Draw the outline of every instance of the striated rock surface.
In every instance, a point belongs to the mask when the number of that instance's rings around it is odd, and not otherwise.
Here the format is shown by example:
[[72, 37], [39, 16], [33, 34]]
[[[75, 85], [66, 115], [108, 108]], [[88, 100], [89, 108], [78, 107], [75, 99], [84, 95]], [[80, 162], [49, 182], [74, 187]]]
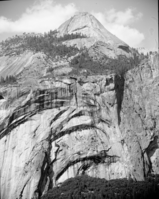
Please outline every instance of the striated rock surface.
[[[78, 175], [87, 174], [94, 177], [98, 177], [107, 179], [126, 178], [132, 178], [138, 180], [143, 180], [148, 173], [152, 173], [159, 174], [159, 147], [158, 143], [159, 129], [159, 88], [158, 57], [156, 56], [150, 61], [127, 73], [125, 79], [115, 75], [101, 76], [93, 76], [73, 78], [58, 78], [47, 87], [29, 91], [25, 88], [19, 88], [17, 94], [18, 98], [9, 96], [10, 91], [5, 88], [1, 89], [1, 96], [3, 96], [0, 113], [0, 189], [1, 199], [13, 199], [20, 198], [29, 199], [39, 197], [46, 193], [48, 189], [56, 186], [68, 178]], [[8, 99], [11, 102], [7, 105]]]
[[[48, 57], [49, 53], [45, 50], [40, 48], [36, 48], [36, 50], [30, 46], [30, 43], [27, 43], [34, 34], [24, 34], [20, 37], [11, 38], [10, 43], [8, 39], [7, 44], [3, 45], [0, 42], [0, 77], [6, 78], [8, 76], [18, 76], [18, 80], [19, 79], [23, 81], [26, 78], [33, 78], [38, 79], [42, 77], [46, 74], [47, 69], [52, 68], [55, 74], [62, 75], [70, 73], [72, 71], [72, 67], [70, 67], [70, 62], [73, 57], [77, 56], [81, 53], [84, 48], [87, 49], [89, 56], [96, 60], [104, 58], [106, 56], [109, 58], [118, 59], [118, 55], [123, 55], [127, 57], [133, 57], [133, 53], [130, 47], [122, 41], [105, 29], [103, 25], [92, 15], [88, 13], [82, 12], [83, 13], [78, 13], [59, 27], [58, 31], [57, 36], [63, 36], [66, 34], [74, 34], [79, 33], [84, 34], [87, 38], [82, 38], [72, 39], [61, 42], [64, 45], [68, 47], [71, 46], [77, 47], [78, 53], [70, 56], [66, 56], [62, 57], [58, 56], [54, 56]], [[56, 41], [54, 44], [50, 42], [50, 51], [53, 45], [56, 45]], [[33, 41], [37, 39], [35, 37]], [[61, 59], [63, 63], [61, 65]], [[45, 42], [44, 46], [47, 45]]]
[[[11, 84], [0, 86], [0, 199], [35, 199], [39, 198], [49, 190], [58, 185], [68, 178], [80, 175], [87, 174], [93, 177], [98, 177], [107, 179], [128, 178], [132, 178], [136, 180], [144, 180], [145, 176], [150, 173], [159, 174], [159, 76], [158, 55], [151, 56], [149, 60], [142, 63], [139, 67], [129, 71], [124, 77], [118, 76], [114, 74], [93, 76], [84, 76], [72, 77], [66, 76], [70, 70], [69, 62], [71, 58], [48, 60], [44, 54], [25, 51], [23, 55], [11, 55], [0, 53], [0, 75], [4, 76], [13, 74], [18, 75], [18, 83], [13, 85]], [[97, 57], [104, 55], [114, 58], [121, 54], [128, 56], [131, 55], [129, 47], [123, 42], [110, 33], [91, 15], [87, 13], [79, 13], [62, 25], [59, 29], [59, 34], [84, 33], [90, 38], [76, 39], [63, 42], [67, 45], [72, 45], [76, 44], [78, 48], [87, 47], [90, 55]], [[54, 77], [47, 76], [47, 69], [52, 67], [54, 71]]]
[[[39, 69], [37, 71], [37, 66], [41, 65], [40, 66], [43, 71], [44, 69], [44, 56], [42, 53], [38, 53], [34, 54], [34, 53], [30, 51], [26, 51], [20, 55], [8, 55], [8, 54], [0, 56], [0, 77], [6, 78], [6, 76], [13, 75], [17, 75], [21, 73], [22, 71], [26, 71], [29, 70], [30, 74], [30, 75], [34, 76], [33, 73], [36, 75], [37, 75], [36, 73], [40, 74]], [[29, 76], [29, 74], [25, 74], [28, 76]]]
[[136, 179], [140, 180], [147, 173], [151, 173], [158, 174], [159, 172], [159, 125], [159, 68], [158, 55], [156, 55], [151, 57], [148, 62], [143, 62], [140, 67], [132, 70], [128, 72], [125, 79], [125, 83], [124, 94], [120, 117], [121, 123], [120, 125], [124, 142], [127, 143], [128, 151], [131, 156], [131, 163], [133, 172]]
[[[128, 162], [127, 151], [121, 144], [121, 133], [118, 124], [118, 101], [116, 97], [117, 93], [116, 87], [119, 85], [120, 89], [123, 85], [123, 80], [118, 78], [114, 75], [109, 76], [81, 77], [78, 79], [65, 79], [56, 81], [51, 89], [43, 89], [26, 92], [21, 88], [18, 95], [18, 104], [13, 100], [12, 105], [10, 102], [10, 107], [1, 109], [0, 122], [1, 133], [0, 134], [0, 145], [1, 199], [12, 198], [31, 198], [37, 194], [42, 195], [50, 188], [62, 182], [68, 178], [85, 173], [91, 176], [102, 177], [109, 179], [128, 177], [131, 173]], [[6, 99], [7, 93], [3, 90]], [[18, 106], [22, 100], [23, 102], [21, 106]]]

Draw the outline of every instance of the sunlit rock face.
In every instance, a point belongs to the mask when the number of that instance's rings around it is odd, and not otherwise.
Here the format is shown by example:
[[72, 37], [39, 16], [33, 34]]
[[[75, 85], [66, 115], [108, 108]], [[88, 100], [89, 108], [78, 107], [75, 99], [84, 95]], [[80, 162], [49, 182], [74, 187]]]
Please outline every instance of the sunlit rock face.
[[138, 68], [131, 70], [126, 74], [125, 79], [114, 74], [105, 76], [93, 76], [73, 78], [57, 78], [52, 83], [48, 81], [47, 86], [30, 90], [25, 87], [1, 88], [1, 96], [4, 96], [0, 101], [0, 189], [1, 199], [23, 198], [28, 199], [35, 198], [42, 195], [68, 178], [85, 174], [106, 179], [131, 178], [138, 180], [144, 180], [144, 177], [149, 173], [159, 174], [159, 147], [158, 143], [159, 129], [159, 81], [158, 58], [156, 55], [148, 63], [144, 63]]
[[65, 45], [70, 46], [75, 46], [80, 49], [85, 47], [88, 49], [90, 56], [95, 57], [93, 56], [105, 55], [111, 58], [115, 58], [116, 59], [119, 55], [123, 55], [127, 57], [132, 57], [132, 55], [131, 50], [129, 46], [107, 30], [94, 16], [86, 12], [79, 12], [70, 19], [64, 23], [58, 28], [58, 32], [59, 36], [62, 36], [66, 34], [81, 34], [86, 36], [88, 38], [85, 38], [75, 39], [63, 42]]
[[121, 116], [121, 120], [120, 129], [122, 133], [123, 139], [127, 145], [128, 153], [131, 154], [131, 164], [134, 177], [139, 180], [147, 173], [159, 174], [159, 74], [158, 55], [154, 55], [156, 56], [152, 56], [148, 63], [144, 63], [138, 68], [134, 69], [130, 71], [126, 74], [124, 91], [124, 95], [122, 103]]
[[[61, 79], [56, 81], [51, 89], [36, 90], [26, 93], [23, 89], [19, 90], [18, 99], [14, 99], [11, 105], [3, 109], [3, 118], [1, 115], [0, 126], [1, 130], [0, 139], [0, 143], [1, 199], [17, 198], [21, 197], [30, 199], [35, 195], [39, 194], [40, 196], [45, 193], [48, 189], [58, 185], [66, 179], [78, 175], [87, 174], [91, 176], [109, 179], [131, 177], [130, 156], [126, 146], [123, 146], [121, 132], [119, 128], [119, 116], [118, 107], [121, 103], [121, 99], [117, 95], [122, 94], [124, 83], [123, 79], [110, 74], [109, 76], [81, 77], [77, 79]], [[19, 104], [14, 102], [18, 100]]]
[[[29, 51], [24, 54], [19, 56], [13, 55], [10, 57], [4, 55], [0, 57], [1, 64], [0, 69], [0, 73], [4, 76], [14, 74], [19, 74], [19, 78], [23, 79], [27, 78], [27, 84], [17, 87], [13, 86], [0, 88], [0, 199], [26, 199], [39, 198], [49, 190], [58, 185], [68, 178], [86, 174], [94, 177], [98, 177], [107, 179], [128, 178], [132, 178], [136, 180], [144, 180], [144, 177], [149, 173], [159, 174], [159, 146], [158, 142], [159, 130], [159, 77], [158, 56], [152, 56], [148, 63], [144, 63], [138, 68], [131, 70], [123, 77], [118, 76], [113, 74], [105, 76], [83, 76], [76, 78], [67, 77], [63, 78], [58, 76], [51, 80], [41, 76], [45, 70], [45, 56], [40, 53], [33, 54]], [[82, 33], [90, 37], [69, 41], [65, 41], [66, 45], [72, 45], [76, 44], [80, 48], [86, 46], [90, 54], [94, 56], [102, 54], [115, 58], [120, 54], [129, 55], [129, 47], [123, 42], [111, 34], [91, 15], [87, 13], [79, 13], [62, 25], [59, 29], [60, 34]], [[28, 82], [35, 78], [35, 82], [30, 82], [31, 87], [28, 86]], [[65, 67], [64, 75], [67, 68], [67, 63]], [[51, 65], [56, 63], [51, 62]]]
[[14, 54], [14, 47], [13, 50], [12, 54], [8, 52], [8, 54], [3, 52], [3, 54], [4, 55], [0, 56], [0, 79], [1, 77], [5, 78], [5, 77], [10, 75], [14, 75], [14, 76], [25, 72], [25, 75], [27, 75], [27, 77], [32, 76], [36, 76], [42, 72], [40, 71], [39, 73], [39, 69], [43, 71], [44, 59], [44, 55], [41, 53], [34, 53], [30, 51], [26, 51], [23, 53], [19, 55]]
[[103, 42], [117, 45], [122, 44], [120, 45], [129, 46], [119, 39], [114, 35], [104, 28], [104, 26], [92, 15], [86, 12], [79, 12], [70, 19], [61, 25], [58, 30], [59, 31], [61, 35], [68, 34], [77, 33], [81, 33], [88, 36], [89, 38], [93, 37], [97, 40], [103, 41]]
[[[80, 38], [67, 40], [62, 42], [65, 46], [72, 46], [76, 47], [81, 50], [85, 48], [87, 49], [89, 56], [96, 60], [101, 59], [106, 56], [110, 58], [117, 59], [119, 55], [123, 55], [127, 57], [133, 57], [133, 53], [130, 47], [111, 33], [92, 15], [83, 11], [82, 13], [78, 13], [59, 27], [57, 36], [63, 36], [66, 34], [82, 34], [86, 36], [86, 38]], [[69, 63], [73, 59], [72, 55], [68, 60], [67, 56], [58, 58], [58, 56], [51, 59], [48, 59], [47, 53], [43, 50], [36, 52], [27, 47], [25, 51], [21, 45], [25, 47], [26, 43], [21, 43], [21, 40], [14, 42], [10, 41], [7, 45], [9, 45], [2, 48], [1, 42], [0, 45], [0, 77], [6, 78], [8, 76], [17, 76], [18, 80], [22, 82], [26, 79], [31, 82], [33, 81], [36, 82], [36, 80], [42, 77], [47, 74], [47, 69], [54, 68], [54, 73], [58, 75], [68, 74], [73, 70]], [[23, 36], [25, 39], [25, 34]], [[32, 35], [35, 36], [35, 34]]]

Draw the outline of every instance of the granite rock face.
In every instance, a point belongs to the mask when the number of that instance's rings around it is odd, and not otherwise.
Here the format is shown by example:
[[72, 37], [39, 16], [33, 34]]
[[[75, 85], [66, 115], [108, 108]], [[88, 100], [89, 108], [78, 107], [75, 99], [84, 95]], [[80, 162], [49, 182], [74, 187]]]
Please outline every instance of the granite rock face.
[[[85, 12], [81, 12], [83, 13], [78, 13], [59, 27], [57, 31], [57, 36], [63, 36], [66, 34], [82, 34], [86, 36], [86, 37], [74, 39], [66, 40], [62, 42], [63, 45], [76, 47], [77, 53], [68, 57], [59, 55], [48, 57], [47, 51], [43, 49], [33, 50], [27, 42], [25, 42], [25, 38], [35, 36], [35, 34], [25, 34], [18, 39], [13, 39], [5, 45], [0, 44], [0, 77], [6, 78], [8, 76], [15, 76], [19, 79], [17, 80], [22, 81], [27, 78], [29, 81], [38, 79], [46, 75], [50, 75], [46, 73], [50, 68], [54, 71], [55, 75], [62, 75], [69, 74], [73, 69], [70, 63], [72, 59], [80, 54], [85, 49], [87, 49], [88, 54], [91, 59], [92, 57], [94, 61], [99, 61], [99, 59], [109, 58], [118, 59], [119, 55], [124, 55], [125, 57], [132, 58], [134, 57], [132, 49], [126, 44], [108, 31], [94, 16]], [[57, 42], [50, 44], [50, 50]]]
[[[33, 77], [34, 74], [39, 73], [41, 73], [37, 70], [43, 70], [44, 60], [44, 54], [40, 53], [34, 53], [30, 51], [27, 51], [19, 55], [9, 54], [10, 53], [1, 55], [0, 58], [0, 77], [6, 78], [6, 76], [13, 75], [17, 75], [21, 73], [29, 70], [29, 73], [25, 73], [25, 75], [29, 76], [30, 75]], [[13, 49], [13, 51], [12, 54], [14, 51]]]
[[132, 178], [138, 180], [143, 180], [148, 173], [154, 173], [159, 174], [159, 147], [158, 143], [159, 129], [159, 80], [158, 57], [156, 56], [139, 67], [127, 73], [125, 79], [115, 75], [99, 76], [78, 77], [78, 79], [57, 79], [53, 82], [52, 87], [27, 91], [22, 88], [19, 89], [18, 97], [13, 96], [9, 106], [7, 103], [10, 90], [1, 90], [1, 95], [5, 99], [1, 99], [0, 120], [0, 199], [38, 198], [44, 194], [50, 189], [67, 179], [78, 175], [87, 174], [93, 177], [98, 177], [107, 179], [126, 178]]
[[127, 46], [128, 48], [128, 45], [126, 44], [114, 35], [104, 28], [104, 26], [92, 15], [86, 12], [79, 12], [70, 19], [61, 25], [58, 29], [60, 35], [82, 33], [82, 34], [87, 36], [90, 38], [96, 38], [96, 41], [103, 41], [103, 42], [118, 46], [119, 45]]
[[131, 155], [132, 169], [135, 178], [139, 180], [147, 173], [159, 174], [159, 112], [159, 74], [158, 55], [150, 57], [149, 61], [145, 63], [142, 63], [140, 67], [135, 69], [128, 72], [126, 76], [125, 81], [124, 95], [122, 103], [121, 114], [121, 121], [120, 128], [122, 132], [123, 139], [127, 146], [128, 150]]
[[0, 145], [1, 199], [20, 198], [31, 198], [36, 195], [42, 196], [48, 189], [59, 184], [68, 178], [86, 173], [91, 176], [105, 177], [106, 179], [121, 178], [130, 176], [127, 154], [127, 149], [122, 147], [121, 140], [121, 132], [119, 128], [118, 114], [117, 85], [119, 85], [119, 90], [123, 85], [123, 80], [113, 75], [106, 76], [82, 77], [75, 79], [69, 79], [57, 80], [54, 84], [53, 88], [36, 90], [28, 92], [19, 91], [18, 99], [12, 100], [12, 104], [7, 107], [7, 93], [2, 92], [5, 98], [1, 104], [0, 125], [1, 130], [0, 139]]
[[66, 34], [81, 34], [86, 36], [86, 38], [75, 39], [71, 40], [65, 41], [63, 43], [68, 46], [75, 46], [80, 49], [86, 47], [88, 50], [89, 54], [91, 57], [105, 55], [110, 58], [114, 58], [116, 59], [119, 55], [123, 55], [127, 57], [133, 57], [131, 49], [127, 44], [108, 31], [94, 16], [86, 12], [80, 12], [76, 14], [71, 18], [62, 24], [58, 29], [58, 36], [62, 36]]

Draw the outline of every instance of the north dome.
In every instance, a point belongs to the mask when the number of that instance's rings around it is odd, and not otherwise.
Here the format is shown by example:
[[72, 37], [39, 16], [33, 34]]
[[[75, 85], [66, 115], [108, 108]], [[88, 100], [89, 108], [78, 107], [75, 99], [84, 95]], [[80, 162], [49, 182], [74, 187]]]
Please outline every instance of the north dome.
[[77, 13], [72, 17], [61, 25], [58, 29], [59, 33], [61, 36], [67, 34], [73, 34], [80, 33], [85, 35], [90, 38], [91, 37], [92, 37], [97, 41], [102, 41], [106, 43], [117, 47], [120, 45], [124, 46], [128, 46], [127, 44], [122, 41], [114, 35], [107, 30], [94, 16], [86, 12], [80, 12], [78, 13]]

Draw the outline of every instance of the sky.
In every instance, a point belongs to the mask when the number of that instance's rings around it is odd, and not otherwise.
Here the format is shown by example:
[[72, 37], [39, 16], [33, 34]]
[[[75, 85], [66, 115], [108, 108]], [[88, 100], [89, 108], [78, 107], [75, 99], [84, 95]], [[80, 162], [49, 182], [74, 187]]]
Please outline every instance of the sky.
[[4, 40], [9, 37], [26, 32], [44, 33], [58, 28], [60, 25], [71, 17], [77, 12], [88, 12], [95, 16], [103, 25], [105, 28], [132, 47], [136, 48], [140, 51], [144, 52], [158, 50], [158, 0], [10, 0], [6, 1], [4, 0], [0, 0], [0, 41]]

